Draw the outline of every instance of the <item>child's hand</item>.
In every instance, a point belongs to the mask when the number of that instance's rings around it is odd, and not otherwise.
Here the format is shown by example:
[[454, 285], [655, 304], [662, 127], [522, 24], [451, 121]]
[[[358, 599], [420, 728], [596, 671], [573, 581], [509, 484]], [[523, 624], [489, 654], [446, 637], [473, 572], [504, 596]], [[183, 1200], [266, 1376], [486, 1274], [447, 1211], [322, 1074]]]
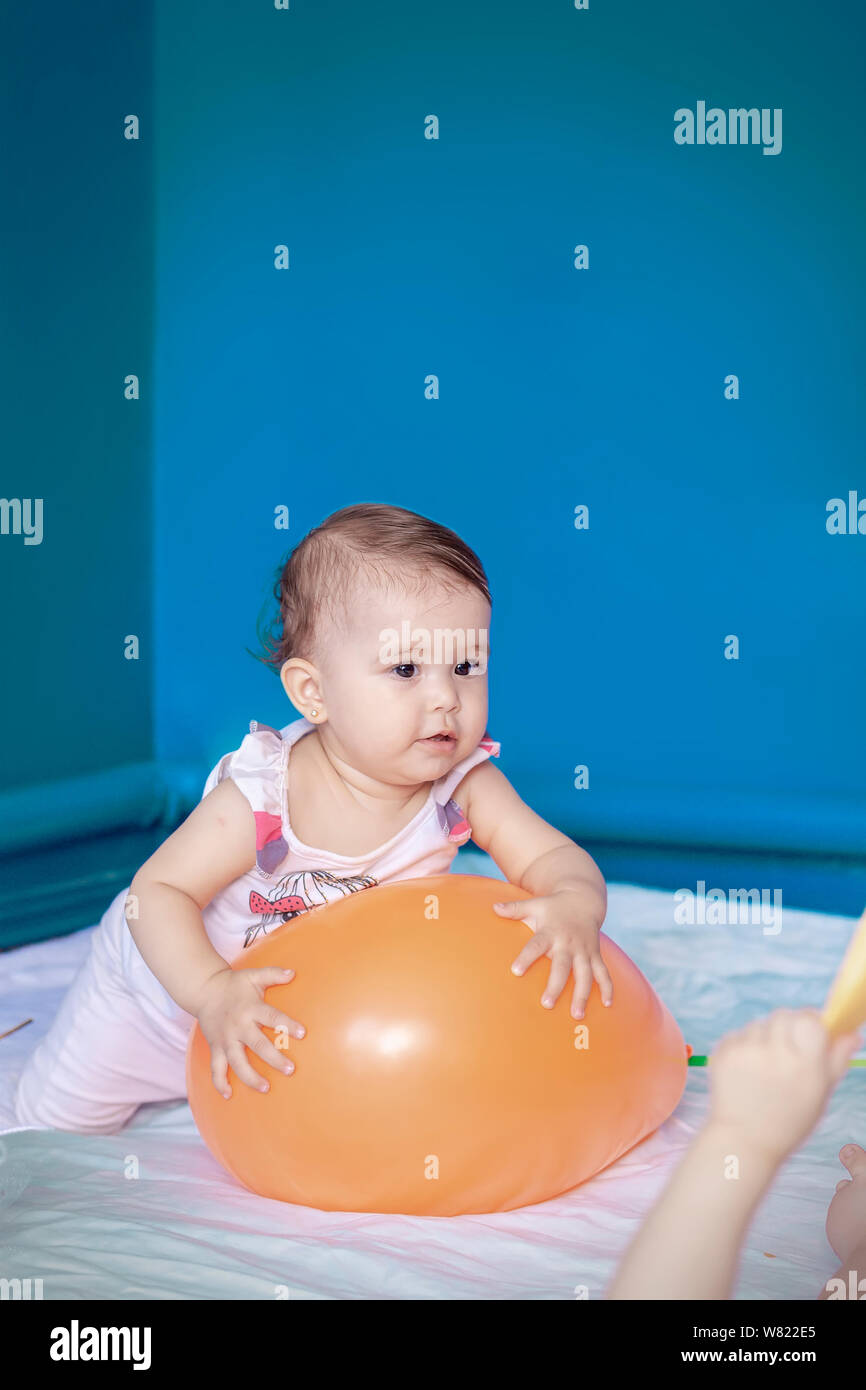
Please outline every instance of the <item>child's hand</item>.
[[301, 1038], [305, 1033], [303, 1026], [263, 1000], [266, 987], [289, 982], [295, 971], [271, 967], [234, 970], [227, 967], [210, 978], [204, 988], [198, 1011], [198, 1022], [211, 1050], [211, 1076], [216, 1089], [227, 1099], [231, 1096], [226, 1067], [231, 1066], [238, 1079], [254, 1089], [267, 1092], [269, 1084], [252, 1066], [246, 1057], [245, 1046], [283, 1073], [291, 1074], [295, 1065], [269, 1041], [258, 1025], [263, 1024], [272, 1029], [283, 1027], [294, 1037]]
[[573, 968], [575, 980], [571, 1009], [572, 1017], [582, 1018], [592, 987], [593, 977], [597, 980], [604, 1004], [609, 1006], [613, 995], [612, 981], [600, 953], [599, 942], [599, 926], [588, 910], [580, 891], [568, 889], [547, 896], [494, 904], [494, 908], [500, 915], [523, 921], [533, 929], [534, 934], [510, 967], [519, 976], [544, 953], [553, 961], [541, 1003], [551, 1009], [566, 985]]
[[710, 1064], [711, 1098], [709, 1124], [739, 1131], [745, 1139], [778, 1164], [808, 1136], [821, 1116], [830, 1092], [846, 1071], [849, 1060], [862, 1044], [858, 1033], [850, 1033], [832, 1040], [816, 1009], [780, 1009], [724, 1038], [713, 1055]]

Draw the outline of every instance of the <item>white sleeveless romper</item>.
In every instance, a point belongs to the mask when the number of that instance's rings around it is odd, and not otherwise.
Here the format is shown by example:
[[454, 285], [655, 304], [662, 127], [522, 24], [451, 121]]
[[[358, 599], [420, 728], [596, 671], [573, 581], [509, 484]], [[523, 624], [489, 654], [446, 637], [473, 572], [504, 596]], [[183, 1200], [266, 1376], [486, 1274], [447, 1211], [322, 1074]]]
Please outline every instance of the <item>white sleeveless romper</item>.
[[[127, 926], [123, 910], [129, 887], [117, 894], [92, 934], [90, 951], [62, 1003], [53, 1024], [26, 1063], [14, 1098], [19, 1125], [112, 1134], [124, 1126], [142, 1102], [182, 1099], [185, 1095], [185, 1052], [194, 1017], [179, 1007], [146, 965]], [[380, 883], [447, 873], [460, 846], [471, 837], [471, 829], [451, 794], [472, 768], [501, 750], [487, 733], [474, 751], [430, 786], [428, 798], [411, 822], [384, 844], [362, 856], [343, 856], [305, 845], [295, 837], [288, 819], [287, 779], [292, 745], [317, 726], [301, 717], [280, 730], [253, 721], [239, 748], [223, 756], [209, 774], [201, 797], [230, 776], [249, 801], [256, 823], [257, 864], [218, 893], [202, 912], [206, 933], [216, 950], [230, 963], [259, 937], [304, 911]]]

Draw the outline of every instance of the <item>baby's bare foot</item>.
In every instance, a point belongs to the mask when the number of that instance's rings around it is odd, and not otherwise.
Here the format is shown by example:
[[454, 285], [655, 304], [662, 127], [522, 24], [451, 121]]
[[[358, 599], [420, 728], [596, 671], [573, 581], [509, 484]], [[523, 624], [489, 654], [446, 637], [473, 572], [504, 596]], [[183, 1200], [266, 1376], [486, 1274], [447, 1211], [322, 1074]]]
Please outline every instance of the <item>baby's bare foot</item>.
[[866, 1151], [858, 1144], [847, 1144], [841, 1149], [839, 1157], [852, 1176], [838, 1182], [827, 1213], [826, 1230], [828, 1241], [843, 1264], [856, 1249], [866, 1244]]

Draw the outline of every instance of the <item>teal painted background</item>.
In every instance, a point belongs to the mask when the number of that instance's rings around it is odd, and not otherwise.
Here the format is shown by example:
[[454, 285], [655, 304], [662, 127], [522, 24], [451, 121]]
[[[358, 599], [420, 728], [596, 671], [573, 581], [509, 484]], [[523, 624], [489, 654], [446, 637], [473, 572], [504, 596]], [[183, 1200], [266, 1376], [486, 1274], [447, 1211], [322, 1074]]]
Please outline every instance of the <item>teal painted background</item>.
[[[3, 495], [45, 497], [44, 545], [0, 536], [7, 677], [0, 695], [6, 732], [0, 829], [9, 854], [49, 834], [19, 812], [29, 787], [57, 782], [55, 840], [72, 834], [82, 788], [63, 779], [118, 768], [105, 828], [164, 827], [222, 752], [239, 744], [251, 718], [280, 725], [295, 716], [275, 678], [248, 655], [279, 559], [330, 511], [358, 500], [390, 501], [433, 516], [460, 532], [484, 560], [494, 592], [490, 730], [502, 743], [501, 767], [535, 809], [593, 848], [606, 871], [654, 883], [704, 877], [732, 851], [812, 905], [857, 911], [866, 853], [866, 536], [828, 536], [826, 501], [865, 488], [863, 396], [866, 296], [859, 254], [866, 201], [860, 133], [864, 12], [852, 3], [615, 4], [521, 3], [301, 3], [273, 6], [162, 1], [134, 12], [102, 4], [5, 15], [4, 127], [17, 133], [4, 152], [7, 440]], [[676, 146], [673, 111], [697, 104], [783, 109], [783, 148]], [[122, 400], [126, 372], [141, 374], [142, 401]], [[141, 141], [121, 139], [127, 111], [142, 116]], [[122, 659], [128, 632], [142, 635], [141, 661]], [[725, 634], [740, 636], [740, 661], [723, 660]], [[590, 766], [590, 791], [574, 791], [575, 765]], [[590, 270], [572, 268], [577, 243], [590, 246]], [[273, 530], [274, 507], [289, 507], [290, 532]], [[590, 506], [590, 530], [573, 529], [577, 504]], [[274, 246], [289, 246], [290, 270], [274, 269]], [[739, 376], [741, 399], [723, 399], [727, 374]], [[424, 399], [427, 374], [440, 377], [440, 400]], [[422, 138], [430, 112], [441, 121], [438, 141]], [[806, 861], [824, 855], [820, 887]]]
[[[0, 493], [5, 499], [43, 498], [43, 543], [25, 546], [22, 535], [0, 534], [0, 642], [3, 666], [0, 698], [3, 747], [0, 787], [9, 789], [87, 773], [151, 757], [153, 750], [152, 472], [154, 247], [153, 243], [153, 142], [122, 139], [123, 115], [135, 110], [150, 127], [153, 103], [152, 18], [147, 9], [90, 3], [74, 7], [50, 2], [36, 6], [3, 6], [0, 16], [0, 102], [3, 217], [0, 226], [0, 382], [3, 435]], [[124, 636], [139, 634], [145, 659], [137, 663], [123, 660]], [[124, 401], [124, 377], [133, 371], [142, 377], [142, 400]]]
[[[289, 505], [292, 544], [331, 510], [357, 500], [394, 501], [454, 526], [482, 555], [494, 592], [491, 728], [503, 744], [503, 766], [538, 808], [565, 824], [670, 833], [769, 835], [778, 809], [799, 848], [866, 848], [852, 805], [866, 787], [865, 690], [866, 536], [828, 536], [826, 500], [866, 484], [863, 460], [864, 279], [858, 264], [864, 209], [855, 6], [730, 5], [722, 15], [685, 3], [596, 5], [583, 14], [564, 4], [442, 4], [435, 13], [397, 3], [322, 3], [281, 13], [206, 4], [158, 9], [157, 241], [159, 413], [154, 436], [156, 528], [156, 738], [159, 757], [216, 756], [242, 738], [249, 717], [280, 725], [293, 715], [277, 682], [243, 654], [286, 535], [272, 531], [273, 507]], [[783, 149], [675, 146], [673, 112], [697, 101], [784, 109]], [[592, 791], [576, 794], [571, 770], [589, 763]], [[590, 271], [573, 270], [571, 248], [590, 245]], [[591, 530], [574, 531], [574, 505], [590, 504]], [[423, 399], [426, 373], [441, 376], [441, 400]], [[287, 243], [291, 269], [274, 271], [272, 247]], [[738, 373], [742, 399], [723, 400], [723, 379]], [[723, 660], [723, 638], [740, 636], [741, 660]], [[441, 117], [440, 140], [422, 139], [426, 114]]]

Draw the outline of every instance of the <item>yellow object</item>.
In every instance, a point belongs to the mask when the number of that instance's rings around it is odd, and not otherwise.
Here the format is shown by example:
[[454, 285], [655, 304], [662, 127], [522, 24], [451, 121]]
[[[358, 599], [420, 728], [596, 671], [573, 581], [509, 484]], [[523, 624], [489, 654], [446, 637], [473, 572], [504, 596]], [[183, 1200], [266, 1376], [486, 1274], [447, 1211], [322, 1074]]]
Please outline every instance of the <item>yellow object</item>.
[[866, 1022], [866, 911], [864, 911], [846, 952], [825, 1004], [822, 1019], [829, 1032], [835, 1036], [855, 1030]]

